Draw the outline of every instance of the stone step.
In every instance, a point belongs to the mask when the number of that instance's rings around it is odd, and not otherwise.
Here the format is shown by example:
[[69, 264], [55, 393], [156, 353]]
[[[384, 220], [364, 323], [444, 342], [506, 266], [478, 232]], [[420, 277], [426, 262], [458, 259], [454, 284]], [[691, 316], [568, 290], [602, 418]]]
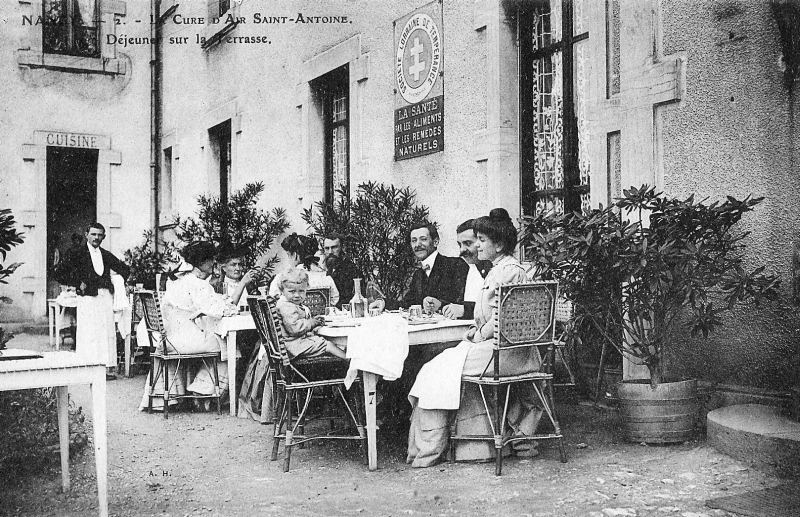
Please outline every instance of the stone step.
[[755, 468], [784, 477], [800, 477], [800, 423], [785, 416], [779, 408], [755, 404], [741, 404], [720, 408], [709, 412], [707, 416], [707, 432], [708, 442], [718, 450], [735, 458]]

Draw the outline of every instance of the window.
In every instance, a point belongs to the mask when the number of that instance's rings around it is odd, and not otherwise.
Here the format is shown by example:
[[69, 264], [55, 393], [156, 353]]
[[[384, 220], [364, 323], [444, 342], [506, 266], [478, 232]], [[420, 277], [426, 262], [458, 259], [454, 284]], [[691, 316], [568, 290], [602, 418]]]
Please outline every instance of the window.
[[223, 203], [228, 203], [229, 188], [230, 184], [232, 157], [231, 143], [231, 122], [230, 119], [208, 130], [214, 161], [213, 165], [214, 171], [214, 176], [218, 178], [219, 192], [220, 201]]
[[567, 211], [589, 210], [589, 196], [588, 132], [586, 128], [586, 53], [589, 34], [582, 29], [585, 25], [583, 4], [589, 0], [546, 0], [519, 6], [520, 59], [521, 175], [521, 204], [524, 215], [532, 215], [543, 212], [563, 213]]
[[61, 54], [86, 57], [100, 57], [98, 0], [43, 0], [42, 47], [45, 53]]
[[348, 191], [349, 186], [349, 69], [347, 64], [313, 81], [312, 86], [321, 99], [323, 116], [325, 160], [325, 199], [328, 203], [338, 199], [342, 191]]
[[218, 16], [222, 16], [224, 14], [229, 10], [230, 6], [230, 0], [219, 0], [218, 7]]
[[159, 212], [163, 214], [169, 214], [172, 209], [172, 184], [173, 180], [172, 169], [172, 146], [163, 150], [163, 158], [161, 170], [161, 177], [159, 183], [159, 188], [158, 192], [159, 198]]

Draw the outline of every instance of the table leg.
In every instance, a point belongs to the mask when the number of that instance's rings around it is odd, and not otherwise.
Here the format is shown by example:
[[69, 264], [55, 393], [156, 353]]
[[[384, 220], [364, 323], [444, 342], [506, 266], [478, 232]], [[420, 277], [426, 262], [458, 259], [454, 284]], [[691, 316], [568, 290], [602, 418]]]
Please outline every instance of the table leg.
[[130, 371], [131, 367], [132, 360], [131, 341], [131, 334], [130, 331], [124, 339], [125, 355], [125, 363], [124, 367], [125, 371], [125, 377], [131, 377]]
[[60, 453], [62, 476], [62, 487], [64, 492], [69, 491], [70, 487], [69, 456], [69, 430], [68, 407], [68, 390], [67, 386], [55, 386], [57, 402], [58, 425], [60, 449]]
[[226, 337], [227, 351], [228, 379], [230, 414], [232, 416], [236, 416], [236, 403], [237, 399], [236, 386], [236, 349], [237, 331], [230, 331]]
[[98, 496], [98, 512], [101, 517], [108, 517], [107, 484], [107, 440], [106, 417], [106, 391], [105, 368], [99, 369], [95, 381], [91, 384], [92, 398], [92, 413], [94, 441]]
[[64, 307], [58, 306], [54, 306], [55, 316], [55, 349], [60, 350], [62, 343], [60, 331], [63, 323], [63, 319]]
[[57, 331], [56, 324], [55, 305], [51, 301], [48, 305], [48, 317], [49, 337], [49, 341], [51, 348], [56, 349], [56, 341]]
[[376, 409], [377, 375], [370, 372], [363, 372], [363, 378], [365, 402], [366, 424], [367, 435], [368, 457], [369, 471], [377, 470], [377, 436]]

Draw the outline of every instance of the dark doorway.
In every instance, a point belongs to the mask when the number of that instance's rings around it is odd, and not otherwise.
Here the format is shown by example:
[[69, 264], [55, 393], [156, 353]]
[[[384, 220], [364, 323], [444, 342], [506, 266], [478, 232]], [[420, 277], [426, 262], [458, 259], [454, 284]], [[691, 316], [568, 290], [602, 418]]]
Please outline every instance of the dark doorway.
[[81, 149], [58, 147], [48, 147], [46, 165], [47, 183], [47, 270], [48, 299], [57, 296], [59, 287], [53, 276], [55, 267], [59, 261], [63, 260], [70, 247], [83, 245], [83, 238], [86, 226], [96, 219], [98, 149]]

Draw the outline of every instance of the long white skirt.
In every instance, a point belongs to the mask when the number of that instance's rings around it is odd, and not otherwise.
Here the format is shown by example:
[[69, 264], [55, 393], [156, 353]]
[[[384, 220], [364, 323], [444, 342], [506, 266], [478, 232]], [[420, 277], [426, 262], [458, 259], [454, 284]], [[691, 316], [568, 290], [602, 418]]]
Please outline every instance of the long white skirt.
[[78, 296], [77, 307], [76, 352], [85, 357], [97, 359], [108, 367], [116, 367], [117, 363], [116, 340], [113, 310], [113, 297], [108, 289], [98, 289], [98, 296]]

